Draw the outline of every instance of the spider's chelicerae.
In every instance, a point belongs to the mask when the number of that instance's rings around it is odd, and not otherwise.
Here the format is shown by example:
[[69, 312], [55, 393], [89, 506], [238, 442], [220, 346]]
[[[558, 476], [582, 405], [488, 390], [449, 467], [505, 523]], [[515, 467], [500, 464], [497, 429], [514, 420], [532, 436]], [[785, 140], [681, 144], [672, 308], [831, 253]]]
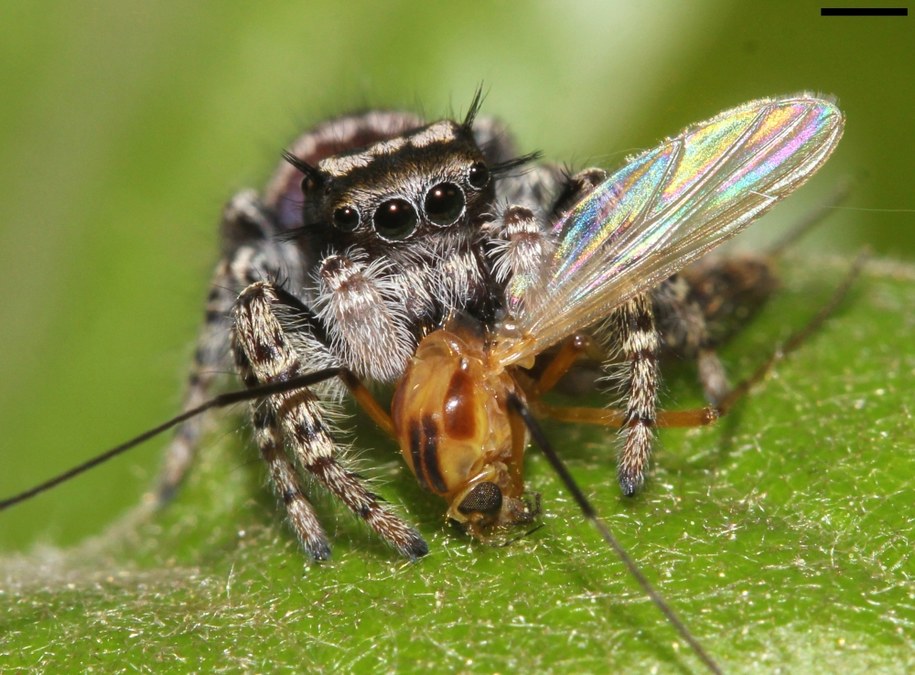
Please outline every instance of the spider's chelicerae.
[[[617, 474], [624, 494], [633, 495], [643, 481], [658, 418], [659, 357], [668, 350], [697, 360], [700, 383], [711, 407], [729, 395], [725, 375], [715, 350], [718, 326], [757, 307], [773, 286], [769, 266], [762, 257], [718, 262], [693, 262], [803, 182], [825, 161], [841, 134], [842, 115], [830, 102], [801, 94], [792, 98], [756, 101], [713, 118], [637, 158], [610, 180], [601, 168], [571, 174], [516, 151], [504, 124], [478, 117], [479, 95], [463, 120], [426, 123], [410, 113], [373, 111], [326, 121], [298, 139], [263, 192], [243, 191], [230, 200], [222, 219], [223, 253], [213, 280], [185, 404], [189, 410], [211, 397], [216, 374], [227, 370], [229, 355], [246, 386], [255, 387], [326, 369], [339, 369], [340, 378], [265, 397], [250, 409], [256, 441], [295, 534], [308, 554], [319, 561], [330, 556], [329, 541], [304, 491], [301, 472], [309, 473], [399, 552], [412, 560], [428, 552], [422, 537], [380, 501], [346, 465], [346, 453], [330, 420], [334, 404], [348, 389], [397, 437], [408, 465], [423, 486], [448, 500], [448, 515], [476, 535], [534, 519], [537, 507], [524, 498], [521, 462], [527, 440], [528, 410], [621, 427]], [[620, 390], [621, 409], [588, 414], [539, 404], [539, 394], [568, 379], [569, 371], [593, 385], [597, 372]], [[168, 453], [159, 496], [167, 500], [181, 481], [198, 446], [203, 422], [198, 416], [181, 425]], [[361, 382], [395, 383], [392, 418], [375, 405]]]

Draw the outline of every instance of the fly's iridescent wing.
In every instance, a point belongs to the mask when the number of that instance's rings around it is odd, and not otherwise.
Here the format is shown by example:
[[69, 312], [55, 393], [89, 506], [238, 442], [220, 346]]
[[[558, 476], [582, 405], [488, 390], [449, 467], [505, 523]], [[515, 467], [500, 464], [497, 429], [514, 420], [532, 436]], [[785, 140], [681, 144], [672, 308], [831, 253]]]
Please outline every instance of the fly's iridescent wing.
[[497, 340], [492, 354], [504, 367], [537, 354], [569, 335], [600, 320], [616, 307], [651, 288], [735, 234], [807, 180], [827, 159], [841, 138], [845, 117], [832, 101], [801, 94], [795, 97], [756, 100], [688, 128], [663, 144], [636, 157], [581, 200], [552, 228], [557, 246], [538, 283], [524, 290], [514, 325], [523, 338]]

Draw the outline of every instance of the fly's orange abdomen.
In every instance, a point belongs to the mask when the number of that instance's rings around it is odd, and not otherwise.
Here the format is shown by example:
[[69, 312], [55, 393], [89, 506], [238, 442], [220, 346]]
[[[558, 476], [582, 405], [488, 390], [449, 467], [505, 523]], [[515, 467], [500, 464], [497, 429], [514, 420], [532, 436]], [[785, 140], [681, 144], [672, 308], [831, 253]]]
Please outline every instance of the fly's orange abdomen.
[[[523, 440], [514, 443], [510, 420], [506, 410], [506, 396], [515, 389], [513, 378], [503, 370], [494, 370], [488, 362], [482, 339], [471, 331], [452, 326], [430, 334], [421, 341], [399, 384], [392, 403], [392, 417], [398, 442], [407, 464], [423, 487], [442, 496], [450, 502], [449, 516], [462, 522], [467, 521], [467, 504], [478, 504], [483, 494], [499, 495], [488, 499], [489, 504], [519, 497], [523, 490], [520, 465]], [[489, 484], [465, 504], [465, 498], [481, 483]], [[491, 517], [498, 521], [497, 512]]]

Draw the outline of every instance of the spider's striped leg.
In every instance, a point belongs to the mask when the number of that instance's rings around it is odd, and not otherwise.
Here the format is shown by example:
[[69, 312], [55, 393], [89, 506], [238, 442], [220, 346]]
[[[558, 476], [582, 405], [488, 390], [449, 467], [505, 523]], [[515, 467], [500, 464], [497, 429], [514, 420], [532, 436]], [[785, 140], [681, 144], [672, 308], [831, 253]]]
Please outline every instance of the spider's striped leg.
[[282, 432], [274, 414], [267, 406], [259, 406], [252, 404], [252, 423], [261, 455], [267, 465], [271, 481], [277, 495], [284, 504], [288, 520], [301, 546], [317, 562], [330, 558], [330, 544], [311, 504], [305, 495], [295, 465], [286, 454], [283, 448]]
[[[304, 548], [315, 557], [321, 557], [326, 551], [320, 547], [326, 540], [293, 474], [289, 458], [282, 458], [277, 451], [280, 436], [284, 441], [291, 460], [307, 471], [358, 515], [387, 542], [407, 558], [414, 559], [427, 553], [427, 545], [417, 532], [379, 504], [378, 497], [366, 489], [357, 475], [343, 468], [338, 460], [344, 454], [333, 438], [325, 404], [320, 397], [332, 395], [328, 388], [340, 384], [329, 383], [308, 389], [300, 389], [271, 396], [262, 403], [268, 412], [256, 412], [255, 422], [264, 421], [264, 431], [258, 435], [263, 455], [270, 465], [276, 489], [283, 499], [292, 525]], [[235, 306], [234, 350], [247, 384], [264, 384], [279, 381], [313, 370], [315, 363], [327, 358], [326, 347], [307, 331], [314, 316], [304, 315], [301, 307], [292, 302], [284, 302], [285, 294], [268, 282], [257, 282], [243, 291]]]
[[[207, 302], [204, 323], [197, 341], [193, 363], [188, 377], [182, 410], [191, 410], [212, 398], [215, 381], [227, 370], [228, 340], [231, 325], [228, 317], [236, 295], [230, 288], [231, 275], [228, 261], [222, 261], [216, 269]], [[163, 505], [173, 498], [193, 462], [202, 435], [210, 419], [210, 415], [202, 414], [183, 422], [177, 429], [165, 453], [164, 461], [154, 499], [158, 504]]]
[[721, 403], [730, 391], [724, 368], [719, 359], [716, 348], [744, 325], [766, 302], [777, 285], [771, 260], [762, 256], [742, 255], [721, 259], [715, 258], [701, 261], [667, 280], [652, 292], [655, 314], [662, 337], [662, 349], [679, 357], [696, 360], [699, 378], [707, 401], [714, 407]]
[[654, 436], [656, 421], [656, 408], [659, 379], [658, 357], [659, 353], [659, 337], [655, 326], [651, 300], [646, 294], [636, 297], [614, 311], [609, 319], [609, 326], [619, 343], [625, 401], [625, 419], [621, 433], [623, 437], [623, 445], [618, 458], [618, 480], [625, 495], [630, 496], [635, 493], [644, 480]]
[[[251, 415], [255, 438], [263, 458], [267, 465], [271, 482], [277, 495], [283, 502], [290, 525], [304, 550], [314, 559], [320, 561], [330, 558], [330, 544], [313, 508], [305, 495], [297, 469], [284, 450], [282, 432], [274, 409], [260, 401], [251, 401]], [[245, 385], [250, 387], [257, 385], [258, 381], [243, 349], [237, 347], [233, 349], [236, 368]]]
[[[188, 377], [182, 410], [191, 410], [213, 397], [214, 389], [223, 376], [231, 370], [230, 346], [231, 320], [230, 313], [239, 292], [255, 280], [275, 276], [283, 264], [284, 250], [274, 240], [275, 224], [253, 191], [242, 191], [234, 196], [225, 207], [222, 220], [222, 234], [225, 245], [225, 256], [215, 269], [207, 299], [203, 324], [198, 337], [192, 366]], [[173, 497], [192, 464], [202, 435], [211, 417], [205, 414], [191, 418], [179, 426], [166, 452], [157, 490], [152, 498], [159, 504], [165, 504]]]
[[695, 359], [698, 370], [698, 377], [707, 401], [714, 406], [722, 400], [729, 390], [725, 369], [716, 351], [716, 345], [711, 337], [703, 308], [693, 296], [690, 283], [681, 275], [675, 275], [665, 281], [652, 292], [653, 307], [661, 337], [661, 348], [665, 354], [673, 354], [682, 358]]
[[504, 205], [496, 210], [494, 219], [486, 224], [484, 231], [489, 239], [489, 253], [497, 281], [505, 285], [505, 308], [509, 314], [516, 314], [520, 309], [525, 296], [535, 292], [544, 266], [553, 254], [557, 237], [552, 231], [552, 223], [562, 212], [570, 208], [605, 179], [607, 173], [599, 169], [588, 169], [570, 177], [554, 165], [540, 165], [525, 172], [522, 180], [507, 178], [503, 180], [500, 195]]

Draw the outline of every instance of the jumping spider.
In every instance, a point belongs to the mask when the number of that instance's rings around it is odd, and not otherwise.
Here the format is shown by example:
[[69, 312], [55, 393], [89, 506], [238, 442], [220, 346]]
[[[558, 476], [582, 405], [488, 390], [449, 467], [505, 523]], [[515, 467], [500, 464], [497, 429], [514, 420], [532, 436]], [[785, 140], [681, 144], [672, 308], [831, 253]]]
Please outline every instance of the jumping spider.
[[[255, 438], [297, 538], [310, 556], [321, 561], [330, 555], [329, 541], [304, 493], [299, 470], [310, 473], [400, 553], [411, 560], [428, 553], [423, 537], [385, 507], [346, 466], [329, 412], [348, 389], [359, 392], [360, 382], [399, 383], [421, 341], [439, 329], [473, 323], [481, 345], [489, 334], [506, 337], [513, 320], [539, 299], [539, 284], [557, 249], [570, 244], [561, 227], [588, 225], [573, 213], [594, 203], [609, 210], [629, 197], [600, 186], [608, 174], [594, 168], [571, 174], [530, 154], [519, 156], [504, 124], [477, 116], [481, 100], [478, 94], [463, 121], [444, 120], [428, 124], [410, 113], [369, 111], [324, 122], [296, 140], [262, 194], [244, 190], [229, 201], [222, 218], [222, 258], [215, 271], [185, 402], [187, 410], [210, 398], [216, 374], [225, 371], [231, 353], [236, 371], [249, 388], [328, 368], [342, 369], [344, 377], [268, 397], [250, 409]], [[667, 350], [695, 360], [706, 400], [715, 407], [729, 394], [724, 370], [715, 350], [720, 319], [754, 310], [768, 295], [774, 278], [764, 258], [699, 263], [669, 276], [730, 235], [806, 179], [824, 161], [841, 134], [841, 113], [830, 103], [802, 95], [796, 98], [753, 102], [696, 127], [652, 152], [694, 151], [687, 134], [745, 118], [770, 125], [759, 133], [781, 132], [774, 112], [792, 111], [792, 134], [800, 125], [822, 134], [797, 154], [771, 196], [749, 190], [722, 203], [735, 211], [697, 242], [660, 254], [647, 282], [615, 304], [604, 303], [571, 330], [560, 330], [522, 362], [508, 364], [519, 387], [510, 405], [553, 387], [575, 363], [597, 363], [594, 373], [615, 373], [622, 397], [618, 475], [623, 494], [633, 495], [644, 479], [658, 417], [659, 357]], [[426, 415], [402, 431], [405, 459], [421, 484], [449, 500], [449, 515], [480, 537], [491, 527], [531, 521], [534, 509], [521, 496], [520, 465], [505, 470], [501, 479], [470, 480], [437, 450], [448, 421]], [[181, 425], [167, 453], [159, 499], [166, 501], [183, 479], [199, 443], [203, 422], [198, 416]], [[460, 398], [460, 358], [441, 393], [446, 407]], [[758, 162], [781, 138], [755, 148], [747, 163]], [[632, 252], [619, 268], [645, 262]], [[646, 152], [625, 169], [654, 159]], [[512, 441], [519, 465], [524, 442]], [[731, 148], [716, 148], [723, 164]], [[741, 166], [717, 178], [740, 176]], [[576, 292], [603, 288], [581, 283]], [[561, 262], [577, 261], [570, 253]]]

